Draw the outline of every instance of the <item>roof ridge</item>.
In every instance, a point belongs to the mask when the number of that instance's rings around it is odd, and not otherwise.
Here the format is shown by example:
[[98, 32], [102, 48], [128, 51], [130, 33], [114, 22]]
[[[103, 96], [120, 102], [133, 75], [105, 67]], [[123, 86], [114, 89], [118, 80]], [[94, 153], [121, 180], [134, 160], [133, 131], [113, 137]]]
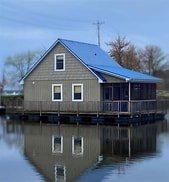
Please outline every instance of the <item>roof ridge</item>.
[[95, 46], [99, 46], [97, 44], [85, 42], [77, 41], [68, 39], [58, 38], [58, 40], [62, 41], [62, 40], [66, 41], [79, 43], [84, 44], [92, 45]]

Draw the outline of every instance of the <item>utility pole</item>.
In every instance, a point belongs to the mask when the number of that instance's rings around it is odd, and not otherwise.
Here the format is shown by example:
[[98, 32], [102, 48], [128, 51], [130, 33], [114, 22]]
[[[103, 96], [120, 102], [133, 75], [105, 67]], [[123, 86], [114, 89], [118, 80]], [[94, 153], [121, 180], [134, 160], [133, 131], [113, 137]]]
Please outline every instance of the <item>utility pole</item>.
[[92, 24], [96, 25], [97, 29], [98, 39], [98, 44], [100, 48], [100, 26], [104, 24], [104, 22], [102, 22], [98, 21]]
[[2, 106], [2, 96], [4, 89], [5, 83], [6, 85], [6, 80], [4, 72], [3, 71], [2, 80], [1, 82], [0, 80], [0, 106]]
[[3, 90], [3, 86], [0, 82], [0, 108], [2, 105], [2, 94]]

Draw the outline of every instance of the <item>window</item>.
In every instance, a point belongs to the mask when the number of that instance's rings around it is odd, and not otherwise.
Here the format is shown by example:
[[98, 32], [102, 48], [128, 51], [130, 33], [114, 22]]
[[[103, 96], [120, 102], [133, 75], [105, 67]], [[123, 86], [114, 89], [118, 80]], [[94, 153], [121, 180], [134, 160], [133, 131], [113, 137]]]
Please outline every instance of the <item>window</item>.
[[53, 84], [52, 87], [52, 101], [62, 101], [63, 97], [62, 99], [62, 84]]
[[61, 182], [65, 182], [66, 180], [66, 167], [64, 166], [59, 165], [55, 165], [55, 181], [58, 182], [56, 181]]
[[83, 101], [83, 84], [73, 84], [72, 87], [72, 101]]
[[83, 137], [72, 137], [72, 154], [78, 155], [82, 155], [84, 150], [83, 147]]
[[65, 54], [55, 54], [55, 58], [54, 61], [55, 59], [54, 70], [57, 71], [64, 71], [65, 69]]
[[57, 136], [53, 135], [52, 138], [52, 153], [63, 153], [63, 137], [61, 136]]

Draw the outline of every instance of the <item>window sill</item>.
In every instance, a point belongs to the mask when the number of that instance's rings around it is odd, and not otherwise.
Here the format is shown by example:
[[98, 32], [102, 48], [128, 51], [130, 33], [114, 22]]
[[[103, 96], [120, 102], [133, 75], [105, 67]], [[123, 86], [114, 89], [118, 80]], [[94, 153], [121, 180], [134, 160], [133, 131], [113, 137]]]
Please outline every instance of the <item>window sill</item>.
[[83, 100], [72, 100], [72, 102], [83, 102]]
[[54, 71], [58, 72], [65, 71], [65, 69], [55, 69]]

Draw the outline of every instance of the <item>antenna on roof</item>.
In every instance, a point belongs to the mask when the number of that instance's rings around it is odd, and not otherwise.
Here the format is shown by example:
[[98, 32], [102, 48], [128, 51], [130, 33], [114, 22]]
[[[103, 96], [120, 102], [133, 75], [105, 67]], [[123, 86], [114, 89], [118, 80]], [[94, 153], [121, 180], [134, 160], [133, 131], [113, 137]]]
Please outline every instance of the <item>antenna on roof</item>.
[[104, 22], [98, 21], [93, 23], [95, 26], [96, 24], [98, 36], [98, 44], [100, 48], [100, 26], [104, 24]]

